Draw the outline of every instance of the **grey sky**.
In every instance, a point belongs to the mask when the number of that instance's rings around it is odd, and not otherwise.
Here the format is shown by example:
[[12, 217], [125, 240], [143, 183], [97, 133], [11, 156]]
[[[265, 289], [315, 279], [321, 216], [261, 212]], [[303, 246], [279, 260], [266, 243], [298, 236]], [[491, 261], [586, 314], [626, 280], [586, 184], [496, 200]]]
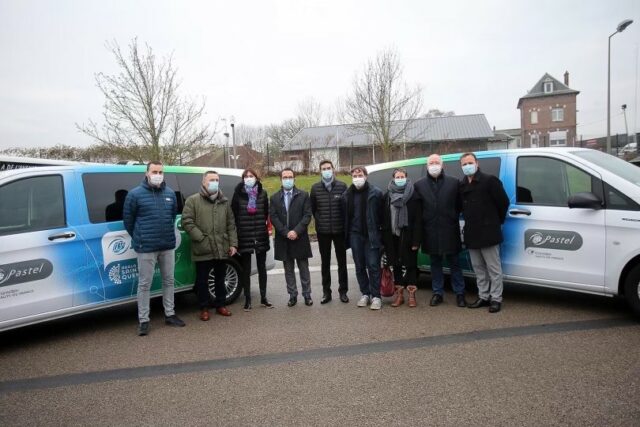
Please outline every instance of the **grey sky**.
[[105, 47], [105, 40], [117, 40], [123, 47], [134, 37], [149, 44], [159, 57], [172, 53], [182, 81], [182, 94], [207, 97], [207, 120], [233, 115], [238, 123], [257, 125], [275, 123], [294, 115], [298, 102], [310, 96], [328, 106], [348, 92], [355, 74], [378, 50], [391, 46], [398, 48], [408, 82], [422, 85], [425, 109], [435, 107], [463, 114], [484, 113], [492, 126], [503, 128], [520, 127], [517, 99], [526, 93], [546, 71], [561, 81], [565, 70], [570, 71], [570, 86], [581, 92], [578, 96], [578, 135], [587, 138], [606, 134], [606, 78], [607, 38], [624, 18], [636, 20], [626, 31], [612, 38], [612, 133], [625, 131], [620, 105], [626, 102], [630, 133], [640, 126], [636, 94], [638, 81], [637, 58], [640, 41], [640, 0], [535, 1], [383, 1], [379, 0], [355, 1], [179, 1], [46, 1], [0, 0], [0, 147], [66, 144], [85, 146], [93, 141], [77, 132], [73, 123], [100, 118], [103, 100], [95, 85], [95, 72], [115, 73], [114, 61]]

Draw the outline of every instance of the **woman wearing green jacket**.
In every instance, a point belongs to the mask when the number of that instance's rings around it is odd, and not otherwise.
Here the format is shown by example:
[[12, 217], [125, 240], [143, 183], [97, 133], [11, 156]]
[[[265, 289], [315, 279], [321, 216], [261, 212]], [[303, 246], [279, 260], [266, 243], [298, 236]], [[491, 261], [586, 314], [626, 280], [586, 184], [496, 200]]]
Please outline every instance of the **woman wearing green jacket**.
[[230, 202], [219, 189], [219, 175], [214, 171], [208, 171], [204, 174], [200, 192], [187, 198], [182, 213], [182, 226], [191, 238], [191, 254], [196, 266], [196, 274], [195, 287], [201, 312], [200, 319], [204, 321], [209, 320], [209, 310], [210, 298], [208, 286], [209, 273], [213, 268], [215, 283], [215, 299], [213, 305], [219, 315], [230, 316], [231, 312], [225, 307], [226, 293], [225, 283], [226, 267], [224, 260], [236, 255], [238, 243], [235, 222]]

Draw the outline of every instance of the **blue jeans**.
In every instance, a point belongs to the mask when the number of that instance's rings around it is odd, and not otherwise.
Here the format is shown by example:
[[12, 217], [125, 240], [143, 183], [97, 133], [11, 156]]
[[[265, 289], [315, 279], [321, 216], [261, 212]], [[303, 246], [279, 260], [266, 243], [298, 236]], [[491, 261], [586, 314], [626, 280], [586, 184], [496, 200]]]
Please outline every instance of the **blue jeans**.
[[433, 294], [444, 295], [443, 257], [446, 257], [450, 269], [451, 277], [451, 282], [453, 290], [456, 295], [464, 295], [465, 285], [461, 269], [459, 263], [458, 254], [434, 255], [430, 255], [431, 265], [432, 286]]
[[380, 286], [381, 270], [380, 266], [381, 258], [380, 248], [371, 248], [370, 240], [359, 234], [350, 233], [350, 244], [353, 258], [355, 264], [356, 276], [362, 295], [380, 298]]

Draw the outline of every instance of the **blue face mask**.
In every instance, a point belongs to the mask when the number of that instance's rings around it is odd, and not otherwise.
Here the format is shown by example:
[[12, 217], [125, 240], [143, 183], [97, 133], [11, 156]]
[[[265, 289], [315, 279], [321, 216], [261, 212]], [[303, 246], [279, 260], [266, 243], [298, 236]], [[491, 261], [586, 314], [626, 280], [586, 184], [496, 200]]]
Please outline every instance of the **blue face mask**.
[[293, 188], [294, 184], [294, 179], [292, 178], [284, 178], [286, 179], [282, 179], [282, 185], [285, 190], [290, 190]]
[[475, 174], [476, 172], [476, 164], [468, 164], [462, 166], [462, 170], [465, 176], [471, 176]]
[[321, 174], [323, 179], [328, 181], [329, 180], [333, 177], [333, 171], [331, 170], [324, 170], [320, 172], [322, 173]]
[[395, 185], [402, 188], [403, 187], [406, 185], [407, 179], [405, 178], [395, 178], [394, 181]]
[[217, 181], [210, 181], [207, 188], [210, 194], [211, 192], [212, 194], [218, 192], [219, 186], [219, 182]]

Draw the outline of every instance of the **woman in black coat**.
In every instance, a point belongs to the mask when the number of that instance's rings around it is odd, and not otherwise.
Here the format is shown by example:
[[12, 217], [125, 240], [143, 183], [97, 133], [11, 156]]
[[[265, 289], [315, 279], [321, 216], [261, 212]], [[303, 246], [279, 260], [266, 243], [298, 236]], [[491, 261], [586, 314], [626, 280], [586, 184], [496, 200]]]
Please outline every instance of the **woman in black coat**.
[[251, 310], [250, 280], [251, 266], [251, 256], [255, 252], [261, 300], [261, 305], [271, 308], [272, 304], [267, 300], [266, 293], [267, 278], [266, 267], [266, 254], [270, 247], [268, 228], [269, 203], [267, 193], [263, 188], [258, 175], [253, 169], [246, 169], [242, 175], [242, 181], [236, 186], [231, 205], [235, 219], [239, 246], [238, 250], [241, 256], [245, 300], [244, 311]]
[[393, 173], [393, 178], [388, 186], [388, 190], [383, 199], [383, 219], [382, 232], [387, 262], [393, 269], [395, 288], [394, 300], [391, 305], [396, 307], [404, 303], [404, 288], [407, 288], [409, 300], [408, 304], [410, 308], [416, 306], [415, 293], [417, 289], [417, 252], [420, 244], [422, 231], [421, 218], [421, 204], [414, 190], [413, 184], [408, 178], [406, 170], [402, 168], [396, 168]]

